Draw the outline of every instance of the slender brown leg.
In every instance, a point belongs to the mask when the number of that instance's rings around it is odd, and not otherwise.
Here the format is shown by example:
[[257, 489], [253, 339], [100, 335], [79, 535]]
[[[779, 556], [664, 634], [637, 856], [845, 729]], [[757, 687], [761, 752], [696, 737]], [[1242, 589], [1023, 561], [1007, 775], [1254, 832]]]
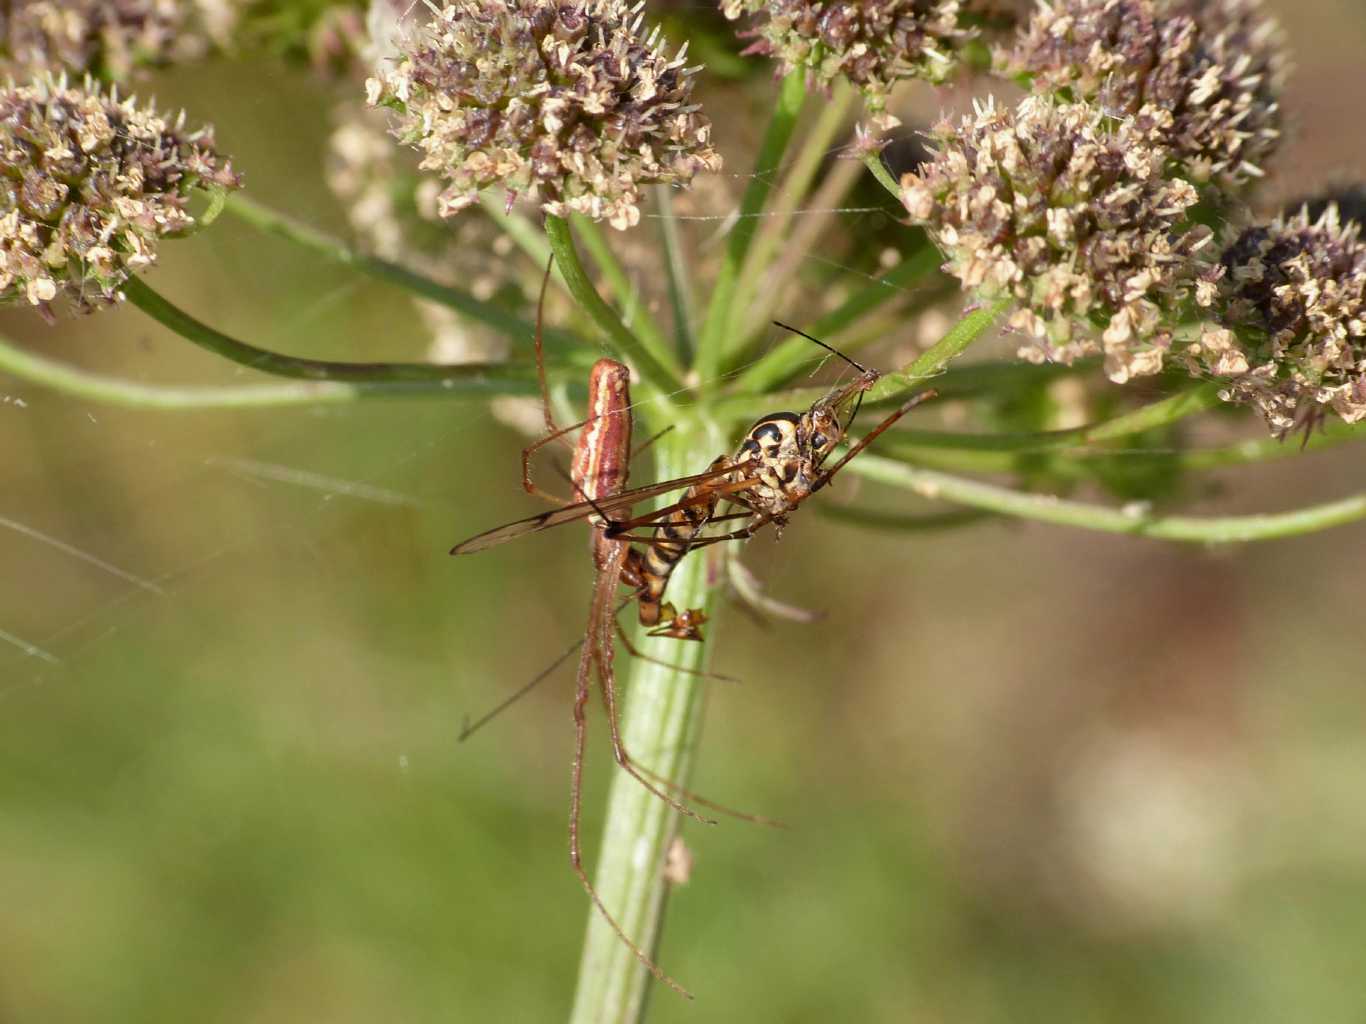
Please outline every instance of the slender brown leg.
[[648, 790], [676, 809], [700, 821], [715, 825], [715, 820], [703, 818], [677, 801], [659, 792], [647, 779], [657, 783], [669, 791], [679, 794], [682, 798], [735, 818], [755, 823], [778, 827], [787, 827], [779, 821], [734, 809], [703, 797], [637, 762], [628, 752], [619, 734], [614, 686], [607, 685], [610, 677], [600, 677], [602, 696], [607, 709], [615, 756], [618, 764], [641, 783]]
[[671, 425], [664, 428], [648, 438], [638, 446], [630, 452], [629, 458], [633, 460], [640, 454], [651, 446], [664, 436], [674, 429], [675, 425]]
[[543, 340], [543, 325], [544, 303], [554, 259], [553, 254], [548, 259], [538, 295], [537, 314], [534, 339], [534, 343], [539, 389], [542, 401], [542, 412], [547, 433], [554, 435], [557, 431], [550, 405], [544, 363]]
[[[636, 958], [655, 978], [690, 1000], [692, 995], [658, 966], [627, 934], [605, 905], [583, 867], [579, 835], [581, 816], [583, 766], [586, 743], [586, 710], [591, 684], [590, 678], [595, 666], [601, 671], [602, 666], [600, 658], [601, 633], [596, 622], [589, 619], [589, 642], [585, 644], [581, 654], [574, 705], [575, 750], [571, 774], [571, 801], [569, 821], [569, 839], [571, 867], [597, 910]], [[595, 586], [594, 619], [599, 610]]]
[[639, 526], [647, 526], [675, 511], [696, 505], [704, 504], [723, 499], [729, 500], [731, 495], [750, 488], [760, 481], [756, 478], [749, 478], [738, 481], [700, 489], [697, 493], [636, 518], [614, 521], [609, 530], [612, 539], [617, 539], [622, 534]]
[[[544, 446], [587, 424], [589, 419], [563, 428], [558, 428], [522, 450], [522, 484], [526, 492], [559, 505], [570, 504], [568, 500], [541, 490], [531, 479], [531, 460], [534, 453]], [[546, 405], [546, 415], [549, 420], [549, 407]]]
[[632, 657], [665, 667], [675, 672], [688, 675], [730, 683], [739, 684], [740, 680], [734, 677], [718, 673], [704, 671], [697, 669], [681, 668], [647, 654], [635, 647], [630, 641], [626, 630], [617, 622], [616, 629], [617, 635], [626, 650]]
[[[610, 670], [605, 672], [600, 669], [599, 676], [600, 690], [607, 714], [615, 758], [619, 765], [648, 791], [666, 803], [675, 810], [703, 824], [714, 825], [717, 821], [702, 816], [685, 804], [675, 799], [654, 785], [625, 749], [620, 733], [614, 681]], [[667, 788], [676, 788], [670, 783]]]
[[[620, 735], [614, 676], [611, 666], [611, 650], [598, 653], [600, 691], [606, 708], [615, 756], [618, 764], [650, 792], [681, 812], [699, 821], [715, 824], [714, 820], [701, 817], [694, 811], [663, 793], [653, 785], [652, 781], [685, 799], [736, 818], [761, 824], [783, 827], [780, 822], [733, 809], [702, 797], [639, 763], [629, 754]], [[603, 636], [602, 644], [611, 646], [611, 635]]]
[[812, 493], [829, 484], [834, 475], [864, 449], [878, 436], [916, 406], [937, 396], [937, 391], [927, 390], [914, 395], [888, 416], [858, 442], [852, 446], [835, 465], [823, 473], [812, 487]]

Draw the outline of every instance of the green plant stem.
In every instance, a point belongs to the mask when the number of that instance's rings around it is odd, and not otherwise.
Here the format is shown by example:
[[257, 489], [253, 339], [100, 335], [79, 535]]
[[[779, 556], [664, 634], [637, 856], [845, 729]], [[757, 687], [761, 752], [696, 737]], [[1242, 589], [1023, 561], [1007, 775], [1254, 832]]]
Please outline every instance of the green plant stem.
[[922, 432], [900, 431], [879, 446], [879, 453], [918, 465], [948, 470], [987, 473], [1007, 473], [1020, 469], [1020, 459], [1049, 455], [1049, 471], [1080, 479], [1093, 477], [1096, 463], [1123, 460], [1131, 465], [1136, 462], [1187, 472], [1195, 472], [1270, 462], [1336, 446], [1345, 442], [1366, 438], [1366, 425], [1351, 426], [1339, 423], [1317, 433], [1305, 443], [1294, 437], [1283, 441], [1272, 438], [1242, 441], [1222, 446], [1179, 450], [1152, 449], [1058, 448], [1050, 444], [1033, 448], [1025, 447], [992, 449], [938, 445], [936, 437], [923, 444]]
[[1220, 517], [1169, 516], [1154, 514], [1140, 503], [1122, 510], [1044, 495], [1030, 494], [929, 469], [915, 467], [879, 456], [865, 454], [849, 463], [849, 471], [882, 483], [904, 488], [928, 499], [946, 501], [1012, 516], [1068, 526], [1170, 540], [1215, 545], [1268, 540], [1314, 532], [1366, 518], [1366, 493], [1285, 513]]
[[723, 261], [714, 285], [711, 299], [697, 345], [696, 369], [704, 389], [715, 389], [724, 358], [729, 327], [740, 273], [758, 225], [758, 218], [773, 187], [773, 179], [780, 165], [807, 95], [804, 71], [798, 69], [788, 74], [782, 83], [777, 102], [761, 142], [754, 172], [742, 197], [736, 222], [731, 231]]
[[677, 219], [674, 215], [669, 185], [654, 185], [653, 190], [659, 215], [657, 219], [664, 251], [669, 296], [673, 313], [676, 345], [680, 361], [687, 364], [695, 353], [692, 326], [694, 300], [690, 274], [680, 238]]
[[[1002, 300], [995, 305], [975, 310], [958, 322], [933, 346], [902, 370], [887, 374], [869, 391], [866, 401], [885, 404], [903, 400], [910, 392], [918, 390], [928, 381], [942, 373], [944, 382], [951, 381], [956, 373], [970, 373], [972, 367], [959, 371], [944, 370], [945, 364], [963, 351], [993, 324], [1002, 311], [1009, 305], [1009, 300]], [[814, 402], [828, 391], [825, 387], [788, 389], [779, 396], [742, 395], [722, 396], [712, 403], [712, 413], [720, 420], [734, 420], [744, 418], [758, 412], [770, 412], [779, 402], [788, 409], [799, 409]], [[1032, 374], [1039, 369], [1024, 363], [1020, 368]], [[852, 352], [858, 345], [845, 342]]]
[[255, 385], [218, 387], [188, 387], [132, 381], [65, 365], [24, 350], [0, 336], [0, 372], [73, 397], [121, 407], [165, 411], [207, 411], [221, 409], [276, 408], [311, 405], [344, 404], [377, 397], [485, 397], [498, 394], [535, 394], [535, 379], [529, 372], [519, 379], [500, 366], [496, 372], [477, 373], [441, 380], [350, 382], [307, 380]]
[[[905, 294], [903, 290], [911, 283], [934, 272], [942, 261], [938, 251], [927, 243], [876, 281], [852, 295], [831, 312], [820, 318], [808, 328], [808, 332], [821, 339], [834, 338], [850, 326], [889, 301]], [[789, 337], [762, 357], [738, 377], [735, 387], [739, 391], [755, 394], [771, 391], [785, 383], [804, 368], [825, 358], [827, 354], [813, 347], [809, 341], [798, 337]]]
[[1036, 364], [1015, 360], [991, 360], [947, 368], [935, 381], [935, 386], [943, 398], [966, 399], [985, 397], [1009, 399], [1021, 391], [1026, 391], [1066, 377], [1082, 376], [1100, 367], [1100, 359], [1079, 359], [1071, 365], [1046, 363]]
[[[657, 353], [648, 347], [625, 326], [617, 315], [603, 300], [589, 279], [578, 256], [568, 224], [557, 215], [545, 215], [546, 234], [570, 293], [603, 333], [617, 356], [633, 363], [642, 378], [653, 386], [660, 401], [669, 406], [669, 397], [681, 387], [679, 375], [669, 364], [673, 362], [672, 353], [667, 350]], [[665, 355], [667, 362], [660, 359], [658, 355]]]
[[778, 288], [765, 288], [764, 283], [775, 253], [785, 237], [795, 212], [805, 202], [814, 179], [836, 136], [845, 125], [850, 111], [858, 95], [846, 81], [840, 80], [813, 124], [800, 141], [772, 208], [760, 221], [737, 280], [733, 314], [727, 329], [727, 338], [740, 338], [746, 335], [745, 324], [757, 299], [765, 308], [760, 314], [764, 316], [771, 300], [769, 292], [777, 293]]
[[130, 277], [122, 287], [128, 301], [181, 337], [232, 362], [269, 374], [295, 379], [370, 384], [406, 382], [422, 382], [449, 390], [478, 381], [478, 389], [488, 391], [488, 383], [504, 378], [521, 382], [529, 373], [501, 363], [493, 364], [359, 363], [329, 361], [285, 355], [256, 347], [228, 336], [202, 323], [164, 298], [138, 277]]
[[[1353, 424], [1333, 423], [1303, 442], [1294, 437], [1283, 440], [1268, 438], [1243, 441], [1224, 446], [1175, 452], [1136, 453], [1139, 457], [1172, 462], [1187, 470], [1194, 471], [1262, 463], [1298, 456], [1304, 451], [1319, 451], [1342, 443], [1366, 438], [1366, 423]], [[1134, 458], [1135, 454], [1128, 454], [1124, 457]]]
[[1003, 297], [967, 313], [932, 346], [900, 371], [887, 374], [867, 393], [866, 400], [872, 402], [897, 400], [911, 391], [920, 389], [997, 322], [999, 318], [1015, 301], [1010, 297]]
[[[678, 827], [678, 813], [620, 769], [614, 767], [594, 884], [614, 917], [643, 950], [657, 950], [667, 887], [662, 870], [666, 850]], [[704, 680], [689, 671], [705, 670], [706, 660], [715, 645], [717, 623], [713, 617], [705, 644], [646, 639], [636, 630], [636, 647], [666, 663], [634, 661], [622, 724], [624, 745], [645, 767], [686, 787], [700, 727], [704, 696]], [[652, 978], [595, 910], [590, 907], [572, 1019], [573, 1024], [629, 1024], [640, 1020]], [[658, 479], [693, 472], [697, 463], [697, 451], [721, 451], [722, 439], [694, 423], [682, 422], [656, 444]], [[707, 580], [707, 556], [699, 552], [681, 561], [669, 584], [670, 599], [680, 608], [702, 608], [714, 615]], [[590, 748], [590, 760], [611, 762], [610, 748], [604, 735]], [[670, 970], [667, 946], [659, 957], [664, 971]], [[678, 998], [662, 988], [655, 998]]]
[[899, 204], [902, 200], [901, 189], [883, 162], [880, 153], [868, 153], [863, 158], [864, 164], [876, 179]]
[[[497, 305], [482, 301], [459, 289], [437, 283], [398, 264], [358, 252], [322, 232], [267, 207], [240, 193], [229, 196], [225, 209], [247, 224], [309, 250], [335, 263], [354, 268], [376, 278], [398, 286], [422, 298], [447, 306], [512, 338], [522, 340], [533, 336], [535, 326]], [[582, 342], [569, 332], [547, 327], [543, 335], [548, 344], [559, 347], [575, 346]]]
[[634, 288], [624, 268], [611, 248], [603, 231], [589, 218], [576, 214], [571, 217], [571, 224], [621, 309], [623, 321], [641, 341], [648, 348], [677, 374], [679, 367], [667, 338], [640, 298], [638, 289]]
[[823, 517], [857, 526], [900, 532], [934, 532], [974, 525], [989, 519], [997, 518], [996, 514], [982, 509], [970, 508], [938, 513], [907, 514], [886, 512], [853, 506], [844, 506], [822, 503], [818, 508]]
[[823, 236], [829, 229], [846, 226], [848, 222], [837, 222], [838, 211], [861, 174], [861, 165], [853, 161], [841, 160], [831, 169], [809, 200], [810, 209], [793, 225], [777, 255], [765, 272], [767, 280], [775, 286], [758, 290], [759, 302], [747, 311], [735, 336], [744, 340], [738, 350], [732, 347], [727, 363], [728, 369], [746, 364], [754, 359], [760, 342], [759, 331], [765, 330], [772, 314], [786, 294], [785, 284], [801, 281], [807, 287], [823, 287], [823, 281], [811, 281], [811, 265], [828, 268], [832, 272], [848, 272], [843, 265], [816, 255]]
[[1195, 414], [1218, 406], [1220, 385], [1216, 382], [1202, 382], [1176, 394], [1111, 418], [1074, 428], [1032, 433], [983, 434], [929, 431], [898, 431], [895, 443], [914, 450], [939, 448], [997, 453], [1036, 453], [1078, 448], [1100, 444], [1169, 425]]

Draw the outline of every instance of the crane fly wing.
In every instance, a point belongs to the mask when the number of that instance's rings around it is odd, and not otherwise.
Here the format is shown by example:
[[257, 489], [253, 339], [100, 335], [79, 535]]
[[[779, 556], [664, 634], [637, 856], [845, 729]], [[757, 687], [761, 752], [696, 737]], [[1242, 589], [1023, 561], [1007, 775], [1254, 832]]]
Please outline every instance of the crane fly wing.
[[708, 481], [745, 467], [744, 462], [712, 468], [705, 472], [627, 490], [615, 495], [589, 502], [579, 502], [506, 524], [477, 535], [454, 546], [449, 552], [453, 555], [470, 554], [514, 539], [521, 536], [585, 518], [599, 512], [610, 512], [631, 506], [665, 493]]

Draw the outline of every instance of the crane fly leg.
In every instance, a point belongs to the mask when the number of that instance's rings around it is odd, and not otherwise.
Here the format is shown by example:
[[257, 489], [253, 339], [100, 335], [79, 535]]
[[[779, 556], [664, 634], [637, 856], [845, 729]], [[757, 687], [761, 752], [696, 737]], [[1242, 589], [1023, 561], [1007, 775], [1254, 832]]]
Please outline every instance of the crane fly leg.
[[705, 504], [751, 488], [760, 481], [756, 478], [748, 478], [737, 481], [698, 489], [699, 493], [689, 496], [639, 517], [614, 521], [608, 526], [606, 531], [611, 538], [616, 539], [625, 532], [640, 526], [650, 526], [660, 519], [676, 511], [696, 505]]
[[[591, 419], [562, 428], [557, 429], [522, 449], [521, 457], [522, 473], [522, 486], [527, 493], [559, 505], [568, 505], [570, 501], [542, 490], [531, 480], [531, 458], [542, 447], [589, 423]], [[550, 407], [546, 406], [547, 418]]]
[[[570, 851], [571, 866], [597, 910], [635, 957], [655, 978], [689, 999], [693, 996], [670, 976], [632, 940], [606, 906], [584, 870], [579, 840], [581, 817], [583, 763], [586, 741], [586, 709], [595, 670], [600, 685], [605, 692], [613, 689], [613, 630], [620, 607], [613, 606], [616, 581], [625, 558], [625, 545], [614, 545], [609, 557], [595, 580], [588, 624], [577, 673], [574, 712], [576, 736], [574, 761], [571, 776]], [[613, 734], [618, 729], [614, 710], [610, 718]]]

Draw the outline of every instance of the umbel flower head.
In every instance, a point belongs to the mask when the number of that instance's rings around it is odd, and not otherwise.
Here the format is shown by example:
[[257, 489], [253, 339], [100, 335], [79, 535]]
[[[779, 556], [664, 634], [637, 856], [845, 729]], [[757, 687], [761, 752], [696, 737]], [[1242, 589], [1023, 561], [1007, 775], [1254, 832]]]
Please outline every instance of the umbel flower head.
[[399, 110], [395, 135], [425, 153], [421, 168], [436, 171], [450, 183], [440, 196], [441, 213], [447, 216], [473, 203], [481, 189], [500, 182], [512, 193], [533, 192], [547, 213], [576, 211], [623, 229], [638, 222], [641, 185], [687, 183], [698, 170], [719, 170], [720, 159], [710, 145], [710, 123], [691, 100], [692, 70], [685, 68], [684, 51], [671, 58], [664, 54], [657, 30], [643, 36], [641, 4], [629, 8], [623, 0], [462, 0], [446, 5], [418, 33], [402, 42], [403, 58], [369, 82], [370, 100]]
[[885, 132], [899, 122], [884, 110], [894, 83], [905, 78], [922, 78], [937, 82], [946, 78], [956, 67], [956, 49], [971, 33], [959, 27], [960, 0], [723, 0], [722, 11], [732, 20], [746, 13], [757, 20], [751, 33], [756, 40], [747, 51], [767, 55], [778, 61], [784, 73], [802, 67], [824, 85], [844, 76], [864, 94], [874, 129]]
[[1030, 75], [1035, 91], [1068, 91], [1070, 98], [1092, 100], [1113, 117], [1140, 115], [1160, 130], [1181, 173], [1198, 184], [1212, 182], [1223, 188], [1239, 188], [1262, 174], [1261, 165], [1272, 154], [1280, 138], [1279, 98], [1288, 67], [1280, 29], [1262, 10], [1260, 0], [1042, 0], [1032, 20], [1011, 50], [998, 54], [998, 62], [1008, 73]]
[[[1184, 214], [1198, 199], [1190, 183], [1164, 178], [1165, 150], [1140, 121], [1114, 122], [1089, 105], [1031, 95], [1014, 110], [997, 109], [992, 101], [956, 126], [944, 121], [932, 131], [938, 147], [932, 160], [901, 180], [903, 200], [913, 220], [925, 226], [948, 259], [945, 269], [985, 297], [1012, 295], [1020, 305], [1009, 322], [1035, 339], [1020, 352], [1025, 359], [1067, 361], [1104, 350], [1107, 371], [1116, 382], [1159, 371], [1171, 338], [1164, 328], [1172, 311], [1195, 292], [1196, 254], [1209, 239], [1208, 230], [1190, 225]], [[1103, 349], [1095, 340], [1096, 327], [1102, 328]]]
[[207, 50], [212, 39], [220, 41], [242, 0], [13, 0], [0, 15], [0, 66], [17, 77], [26, 77], [43, 69], [91, 72], [106, 78], [123, 79], [134, 67], [197, 57]]
[[1232, 364], [1221, 368], [1237, 375], [1224, 397], [1252, 403], [1263, 413], [1273, 430], [1286, 433], [1318, 408], [1331, 407], [1348, 423], [1366, 419], [1366, 246], [1360, 238], [1360, 224], [1342, 221], [1337, 205], [1331, 205], [1315, 220], [1307, 209], [1243, 231], [1221, 256], [1225, 273], [1220, 283], [1219, 312], [1228, 328], [1208, 331], [1199, 349], [1208, 367], [1222, 353], [1233, 352]]
[[40, 76], [29, 84], [0, 87], [0, 301], [23, 300], [48, 310], [52, 301], [64, 295], [80, 310], [113, 301], [126, 276], [155, 262], [158, 239], [189, 229], [195, 222], [186, 209], [188, 195], [193, 187], [237, 188], [240, 182], [228, 163], [215, 154], [211, 129], [187, 130], [182, 116], [172, 124], [130, 98], [120, 100], [115, 89], [104, 91], [88, 79], [80, 88], [69, 85], [65, 77]]

